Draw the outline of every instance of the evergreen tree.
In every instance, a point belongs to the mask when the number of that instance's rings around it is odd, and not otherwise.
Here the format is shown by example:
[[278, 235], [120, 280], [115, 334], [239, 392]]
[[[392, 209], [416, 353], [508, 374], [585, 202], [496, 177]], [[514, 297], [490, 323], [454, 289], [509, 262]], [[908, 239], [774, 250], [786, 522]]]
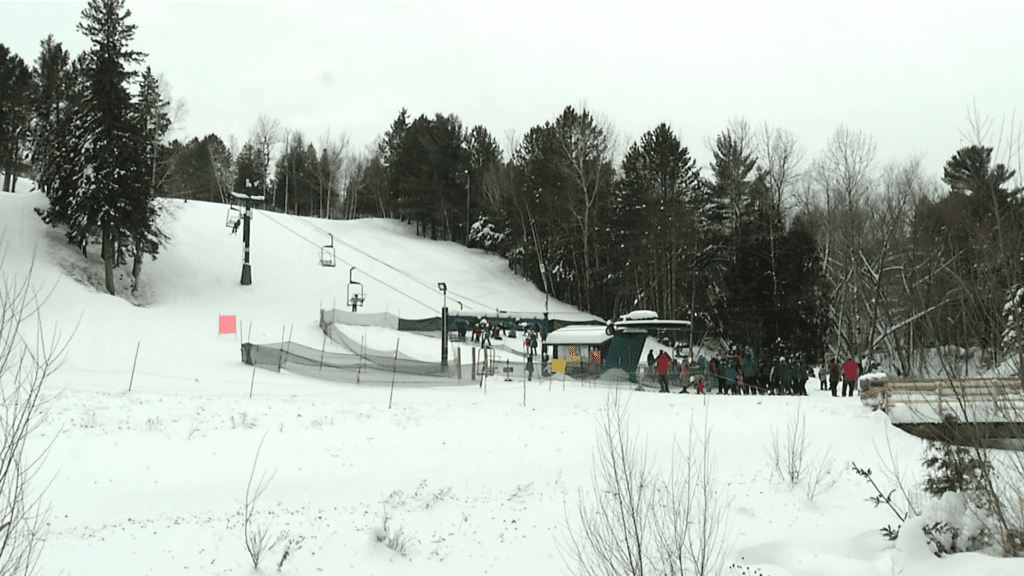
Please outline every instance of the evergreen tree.
[[71, 86], [70, 56], [61, 43], [55, 42], [51, 35], [41, 42], [41, 51], [34, 64], [32, 72], [35, 85], [35, 92], [33, 96], [33, 122], [31, 132], [31, 161], [36, 174], [36, 180], [43, 191], [48, 195], [56, 166], [53, 159], [56, 153], [56, 139], [62, 119], [69, 106], [69, 93]]
[[663, 317], [689, 317], [694, 276], [692, 264], [698, 242], [693, 215], [703, 196], [703, 186], [696, 163], [666, 124], [662, 123], [631, 146], [622, 161], [621, 176], [612, 197], [610, 271], [617, 293], [616, 314], [639, 308], [656, 310]]
[[242, 148], [236, 159], [235, 166], [235, 177], [233, 187], [234, 192], [241, 194], [245, 192], [246, 182], [253, 184], [262, 192], [266, 189], [267, 178], [265, 157], [262, 150], [248, 141]]
[[0, 43], [0, 165], [5, 173], [3, 192], [13, 192], [17, 176], [23, 165], [22, 156], [27, 147], [33, 80], [30, 70], [21, 57], [11, 53], [7, 47]]
[[[466, 214], [462, 215], [461, 210], [453, 210], [461, 217], [452, 217], [456, 222], [461, 220], [462, 234], [455, 234], [456, 237], [471, 236], [467, 245], [496, 249], [494, 234], [501, 234], [508, 227], [501, 209], [503, 189], [499, 186], [498, 173], [502, 163], [502, 154], [498, 143], [485, 127], [477, 125], [466, 136], [466, 149], [468, 157], [468, 167], [465, 172]], [[502, 232], [495, 230], [496, 225]]]
[[69, 66], [66, 98], [61, 113], [57, 116], [52, 139], [52, 148], [45, 150], [46, 176], [47, 186], [43, 189], [50, 201], [46, 210], [36, 210], [45, 222], [53, 226], [66, 225], [65, 235], [70, 243], [80, 248], [86, 258], [88, 242], [95, 234], [95, 223], [85, 211], [84, 190], [91, 169], [87, 161], [87, 148], [90, 144], [87, 134], [94, 113], [87, 103], [89, 88], [85, 70], [87, 66], [87, 56], [83, 52]]
[[170, 174], [171, 161], [168, 147], [164, 145], [163, 140], [171, 124], [168, 113], [169, 103], [161, 95], [159, 83], [148, 66], [142, 76], [134, 122], [142, 130], [143, 158], [148, 169], [148, 187], [135, 193], [145, 197], [130, 214], [131, 246], [129, 252], [133, 260], [132, 274], [133, 280], [132, 293], [138, 290], [144, 254], [148, 254], [155, 259], [160, 247], [168, 239], [158, 226], [161, 210], [155, 199], [160, 189]]
[[75, 87], [81, 103], [75, 103], [62, 130], [56, 159], [61, 168], [51, 193], [51, 207], [42, 215], [48, 223], [68, 225], [68, 238], [84, 248], [90, 236], [99, 235], [102, 244], [101, 253], [104, 262], [106, 290], [111, 294], [115, 293], [113, 267], [124, 264], [137, 235], [154, 233], [151, 224], [155, 221], [146, 155], [146, 135], [137, 103], [133, 101], [129, 88], [134, 75], [128, 66], [141, 62], [144, 55], [129, 48], [137, 26], [127, 23], [132, 12], [124, 8], [124, 0], [91, 0], [83, 13], [78, 28], [93, 44], [80, 63], [81, 83]]

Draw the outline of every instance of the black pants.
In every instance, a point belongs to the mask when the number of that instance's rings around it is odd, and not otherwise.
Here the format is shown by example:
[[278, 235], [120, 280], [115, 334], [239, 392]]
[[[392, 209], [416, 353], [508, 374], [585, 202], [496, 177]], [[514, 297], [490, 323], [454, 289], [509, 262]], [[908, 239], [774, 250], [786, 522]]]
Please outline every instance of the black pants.
[[838, 381], [836, 380], [831, 380], [830, 384], [830, 388], [831, 394], [833, 397], [837, 397], [837, 393]]
[[844, 380], [842, 392], [842, 396], [845, 397], [847, 396], [847, 390], [849, 390], [849, 395], [852, 397], [854, 393], [856, 381], [852, 380]]
[[657, 377], [658, 381], [660, 385], [660, 392], [668, 392], [669, 390], [668, 386], [667, 375], [663, 373], [659, 373]]

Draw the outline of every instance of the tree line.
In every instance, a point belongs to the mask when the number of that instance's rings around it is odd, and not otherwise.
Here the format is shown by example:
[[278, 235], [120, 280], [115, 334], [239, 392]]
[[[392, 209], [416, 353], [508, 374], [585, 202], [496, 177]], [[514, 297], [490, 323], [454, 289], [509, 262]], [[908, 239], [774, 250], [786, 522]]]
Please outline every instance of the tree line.
[[941, 176], [924, 174], [918, 159], [880, 163], [872, 137], [840, 125], [818, 156], [810, 159], [791, 131], [736, 119], [707, 143], [713, 162], [700, 168], [669, 125], [661, 123], [633, 142], [623, 143], [610, 121], [583, 107], [566, 106], [557, 116], [502, 144], [483, 126], [465, 127], [456, 114], [411, 117], [404, 108], [373, 146], [361, 154], [350, 150], [346, 136], [312, 139], [260, 114], [242, 147], [216, 136], [167, 141], [174, 110], [152, 71], [133, 71], [146, 57], [129, 47], [135, 29], [122, 0], [91, 0], [78, 28], [91, 39], [92, 49], [74, 59], [50, 36], [32, 67], [0, 45], [0, 160], [6, 171], [4, 190], [12, 189], [18, 173], [33, 176], [51, 201], [42, 218], [65, 229], [68, 240], [86, 252], [91, 242], [99, 242], [111, 293], [113, 268], [131, 261], [136, 288], [144, 254], [155, 256], [167, 237], [158, 227], [162, 197], [229, 203], [250, 182], [258, 183], [270, 209], [300, 215], [342, 219], [381, 217], [407, 221], [421, 235], [495, 252], [548, 295], [609, 319], [634, 309], [652, 309], [663, 317], [694, 320], [695, 338], [714, 337], [738, 345], [821, 358], [883, 354], [905, 374], [915, 371], [914, 354], [934, 346], [982, 348], [995, 364], [1012, 355], [1024, 360], [1019, 342], [1024, 228], [1019, 170], [1022, 132], [1015, 124], [992, 139], [991, 123], [973, 115], [967, 146], [952, 152]]
[[404, 108], [369, 153], [353, 161], [339, 217], [394, 217], [410, 223], [424, 236], [463, 243], [506, 256], [510, 266], [549, 295], [609, 319], [634, 309], [651, 309], [666, 317], [694, 320], [696, 338], [718, 337], [725, 343], [811, 358], [883, 356], [899, 374], [921, 373], [926, 350], [946, 346], [982, 351], [987, 365], [1024, 360], [1021, 343], [1024, 291], [1024, 203], [1020, 175], [1008, 165], [1019, 161], [1024, 132], [1016, 125], [1002, 131], [995, 146], [989, 146], [991, 123], [974, 112], [966, 138], [972, 143], [953, 152], [939, 177], [923, 173], [919, 157], [880, 163], [870, 136], [839, 125], [818, 157], [808, 159], [792, 131], [735, 119], [708, 144], [714, 158], [704, 173], [669, 125], [660, 124], [623, 149], [612, 125], [587, 109], [568, 106], [554, 120], [535, 126], [503, 149], [483, 125], [465, 129], [456, 115], [410, 118]]

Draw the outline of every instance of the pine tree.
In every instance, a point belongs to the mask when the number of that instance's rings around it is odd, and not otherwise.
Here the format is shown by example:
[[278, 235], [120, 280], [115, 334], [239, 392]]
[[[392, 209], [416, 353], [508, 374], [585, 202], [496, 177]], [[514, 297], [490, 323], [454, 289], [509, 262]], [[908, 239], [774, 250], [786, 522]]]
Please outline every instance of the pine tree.
[[613, 193], [611, 228], [612, 232], [611, 271], [617, 287], [618, 313], [635, 308], [655, 309], [664, 317], [676, 317], [690, 309], [693, 279], [691, 275], [694, 247], [697, 243], [693, 214], [702, 197], [703, 185], [695, 162], [667, 125], [663, 123], [643, 135], [639, 141], [631, 146], [622, 162], [622, 176]]
[[157, 191], [169, 174], [171, 163], [166, 159], [167, 153], [162, 141], [170, 127], [171, 123], [168, 113], [169, 103], [161, 95], [159, 83], [148, 66], [143, 74], [134, 121], [142, 130], [143, 155], [148, 171], [148, 186], [138, 193], [145, 196], [145, 202], [140, 202], [131, 215], [131, 247], [129, 251], [133, 259], [132, 275], [133, 279], [132, 292], [137, 292], [144, 254], [148, 254], [155, 259], [161, 245], [167, 240], [167, 236], [161, 231], [158, 225], [161, 211], [156, 201]]
[[116, 266], [125, 264], [127, 255], [138, 248], [155, 251], [154, 245], [136, 241], [137, 237], [156, 238], [160, 236], [155, 227], [155, 215], [146, 153], [147, 135], [139, 104], [133, 101], [129, 88], [135, 74], [127, 68], [142, 61], [144, 55], [128, 48], [137, 27], [127, 22], [132, 12], [124, 8], [124, 0], [91, 0], [83, 13], [78, 28], [92, 43], [90, 50], [81, 57], [73, 68], [76, 74], [67, 116], [62, 120], [54, 155], [55, 177], [50, 195], [51, 205], [42, 215], [47, 223], [67, 225], [69, 240], [85, 249], [90, 237], [100, 236], [107, 292], [116, 294], [113, 271]]
[[90, 117], [95, 114], [87, 104], [89, 87], [85, 72], [87, 57], [82, 53], [70, 65], [67, 75], [67, 90], [60, 112], [56, 117], [49, 148], [42, 150], [46, 178], [44, 190], [50, 200], [47, 210], [36, 210], [45, 222], [53, 226], [66, 226], [65, 235], [70, 243], [80, 248], [86, 258], [89, 240], [95, 233], [95, 223], [88, 219], [84, 206], [85, 180], [91, 170], [86, 152], [91, 143], [87, 133], [88, 126], [94, 123]]
[[0, 43], [0, 166], [6, 171], [2, 191], [13, 192], [17, 176], [22, 164], [22, 156], [28, 140], [31, 95], [33, 82], [30, 70], [21, 57], [16, 54], [12, 54], [6, 46]]
[[128, 247], [136, 231], [148, 217], [150, 196], [146, 168], [144, 132], [138, 123], [128, 86], [134, 75], [127, 67], [142, 61], [144, 55], [128, 48], [137, 26], [126, 23], [132, 12], [124, 8], [124, 0], [91, 0], [82, 15], [78, 28], [92, 42], [86, 73], [89, 83], [88, 105], [91, 110], [85, 155], [88, 169], [83, 183], [87, 218], [96, 224], [101, 237], [101, 254], [104, 261], [106, 290], [111, 294], [116, 293], [113, 276], [114, 267], [124, 263]]
[[57, 168], [54, 159], [56, 152], [56, 138], [62, 119], [68, 108], [72, 78], [69, 53], [51, 35], [41, 42], [41, 51], [34, 64], [32, 72], [36, 91], [33, 96], [33, 122], [31, 132], [31, 162], [36, 172], [37, 183], [45, 193], [49, 194], [54, 172]]

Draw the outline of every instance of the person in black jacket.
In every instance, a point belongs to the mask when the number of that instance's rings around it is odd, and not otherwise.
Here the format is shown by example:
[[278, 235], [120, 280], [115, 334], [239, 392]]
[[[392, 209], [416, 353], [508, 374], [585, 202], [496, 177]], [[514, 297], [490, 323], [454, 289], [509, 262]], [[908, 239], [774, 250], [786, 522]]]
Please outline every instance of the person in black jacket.
[[833, 358], [829, 366], [828, 370], [829, 388], [833, 397], [837, 397], [838, 386], [841, 379], [840, 366], [837, 358]]
[[793, 359], [793, 378], [794, 394], [803, 396], [807, 396], [806, 383], [809, 377], [804, 361]]

